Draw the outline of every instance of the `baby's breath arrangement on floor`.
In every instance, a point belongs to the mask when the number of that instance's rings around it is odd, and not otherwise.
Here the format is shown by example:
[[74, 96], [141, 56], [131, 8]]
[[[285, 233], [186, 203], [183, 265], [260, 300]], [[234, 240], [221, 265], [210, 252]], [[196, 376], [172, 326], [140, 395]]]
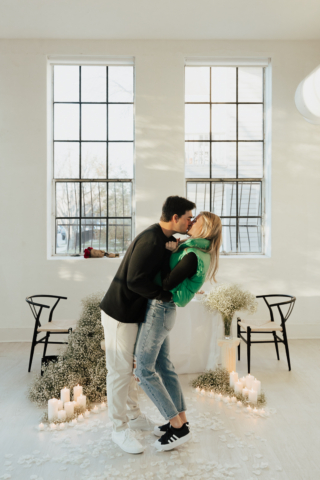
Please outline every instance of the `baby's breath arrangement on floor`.
[[29, 389], [28, 396], [30, 400], [39, 406], [43, 406], [50, 398], [60, 398], [60, 390], [65, 387], [70, 388], [72, 393], [73, 387], [79, 384], [83, 386], [83, 394], [86, 395], [88, 402], [100, 402], [104, 400], [106, 395], [106, 376], [107, 372], [106, 368], [105, 353], [101, 348], [101, 342], [104, 338], [103, 328], [101, 322], [101, 311], [99, 307], [103, 294], [93, 294], [88, 296], [82, 301], [83, 309], [75, 331], [69, 335], [67, 348], [59, 355], [56, 362], [51, 362], [47, 365], [43, 367], [43, 376], [37, 375], [34, 380]]
[[216, 393], [224, 395], [235, 396], [237, 400], [242, 402], [244, 406], [256, 406], [261, 407], [266, 404], [266, 398], [264, 393], [261, 393], [258, 397], [257, 404], [253, 404], [249, 402], [248, 398], [241, 394], [235, 393], [234, 388], [230, 386], [230, 378], [228, 370], [220, 367], [219, 367], [214, 370], [209, 370], [199, 376], [191, 382], [191, 386], [194, 388], [198, 387], [205, 390], [209, 392], [213, 390], [215, 394]]

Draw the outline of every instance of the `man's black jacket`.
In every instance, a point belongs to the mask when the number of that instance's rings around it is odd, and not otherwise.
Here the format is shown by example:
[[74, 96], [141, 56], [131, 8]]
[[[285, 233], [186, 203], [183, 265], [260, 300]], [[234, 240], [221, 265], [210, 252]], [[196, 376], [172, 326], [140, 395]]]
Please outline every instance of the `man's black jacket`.
[[123, 323], [139, 323], [143, 321], [148, 299], [156, 299], [166, 301], [170, 301], [172, 297], [171, 293], [164, 290], [153, 282], [154, 277], [158, 272], [168, 268], [169, 260], [171, 252], [165, 248], [165, 243], [169, 241], [175, 241], [174, 237], [166, 237], [159, 224], [154, 224], [138, 235], [133, 241], [129, 247], [113, 280], [106, 294], [101, 302], [100, 307], [107, 315]]

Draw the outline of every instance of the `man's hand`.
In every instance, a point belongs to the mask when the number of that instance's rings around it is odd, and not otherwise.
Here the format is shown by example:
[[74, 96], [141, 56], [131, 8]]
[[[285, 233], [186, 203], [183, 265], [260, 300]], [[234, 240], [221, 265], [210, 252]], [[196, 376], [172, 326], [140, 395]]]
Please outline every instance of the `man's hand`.
[[173, 252], [177, 250], [180, 243], [180, 239], [177, 239], [177, 241], [171, 241], [166, 243], [165, 245], [166, 249], [171, 250], [169, 251]]

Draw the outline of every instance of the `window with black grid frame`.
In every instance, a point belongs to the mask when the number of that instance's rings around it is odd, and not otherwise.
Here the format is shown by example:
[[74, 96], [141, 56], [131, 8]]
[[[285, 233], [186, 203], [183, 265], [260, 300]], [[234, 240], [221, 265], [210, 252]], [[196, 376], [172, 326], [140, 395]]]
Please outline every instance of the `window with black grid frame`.
[[80, 254], [85, 248], [90, 247], [116, 253], [123, 253], [132, 240], [132, 201], [134, 129], [133, 109], [134, 99], [134, 73], [133, 66], [53, 65], [53, 176], [55, 199], [55, 253], [59, 255], [69, 255]]
[[263, 254], [263, 211], [262, 207], [264, 171], [264, 67], [253, 66], [249, 67], [211, 66], [185, 66], [185, 172], [187, 187], [187, 197], [196, 203], [197, 207], [196, 213], [202, 210], [208, 210], [215, 213], [221, 217], [223, 228], [223, 237], [222, 254]]

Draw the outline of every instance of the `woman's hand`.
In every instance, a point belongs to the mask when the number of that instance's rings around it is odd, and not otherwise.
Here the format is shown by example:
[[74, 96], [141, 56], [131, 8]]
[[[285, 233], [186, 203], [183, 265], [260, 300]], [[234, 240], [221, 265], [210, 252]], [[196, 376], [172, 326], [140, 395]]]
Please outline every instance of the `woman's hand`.
[[180, 243], [180, 239], [177, 239], [177, 241], [171, 241], [166, 243], [165, 245], [166, 249], [171, 250], [169, 251], [173, 252], [177, 250]]

